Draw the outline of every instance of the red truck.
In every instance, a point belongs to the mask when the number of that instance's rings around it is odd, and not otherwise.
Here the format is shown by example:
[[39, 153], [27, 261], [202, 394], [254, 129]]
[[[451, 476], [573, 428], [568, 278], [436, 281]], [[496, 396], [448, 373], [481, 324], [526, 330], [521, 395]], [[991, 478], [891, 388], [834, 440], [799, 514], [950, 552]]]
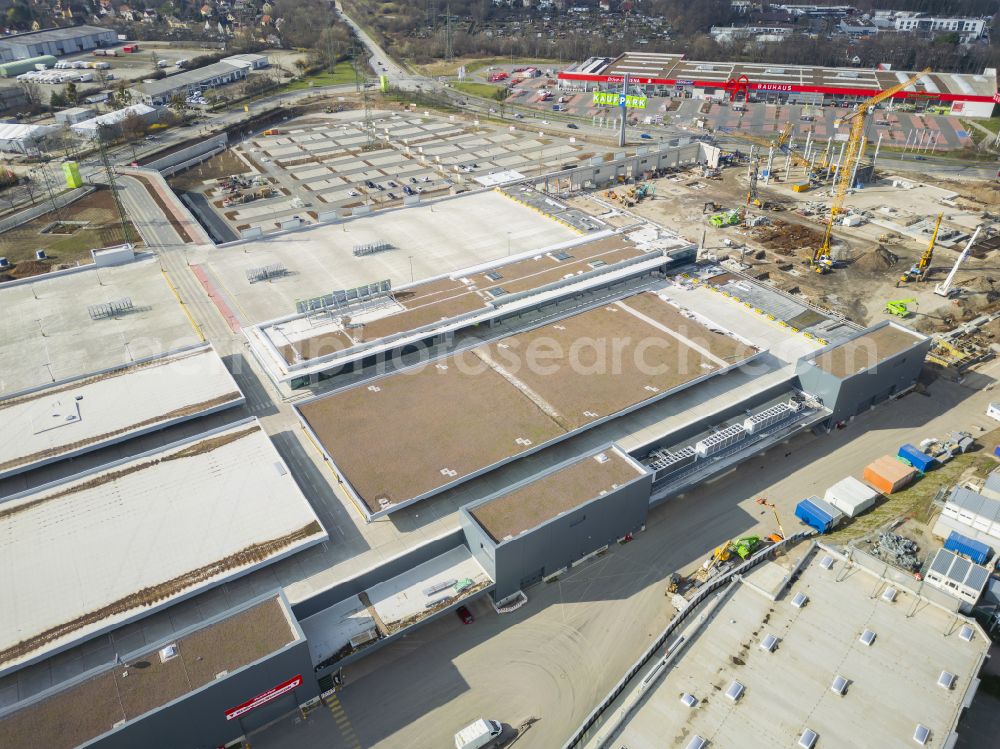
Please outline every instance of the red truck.
[[127, 44], [122, 47], [122, 51], [126, 53], [135, 53], [140, 51], [139, 44]]

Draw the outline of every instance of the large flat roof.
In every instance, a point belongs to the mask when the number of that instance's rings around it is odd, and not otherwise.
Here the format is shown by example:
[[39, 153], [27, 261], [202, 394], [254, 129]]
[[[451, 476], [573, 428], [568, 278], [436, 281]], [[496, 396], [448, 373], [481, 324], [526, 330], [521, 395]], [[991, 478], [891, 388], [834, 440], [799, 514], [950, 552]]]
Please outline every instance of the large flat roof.
[[[750, 82], [750, 89], [764, 91], [811, 91], [850, 95], [871, 95], [904, 82], [917, 72], [779, 64], [764, 64], [687, 60], [676, 54], [627, 52], [612, 60], [592, 59], [561, 72], [559, 78], [593, 80], [620, 77], [627, 73], [638, 84], [650, 83], [668, 85], [681, 84], [698, 87], [723, 87], [727, 81], [745, 75]], [[996, 74], [967, 74], [935, 72], [924, 76], [899, 96], [945, 95], [960, 100], [990, 99], [997, 91]]]
[[327, 539], [326, 532], [259, 423], [254, 418], [13, 497], [0, 504], [0, 598], [8, 603], [0, 623], [0, 672], [9, 671], [212, 586], [217, 585]]
[[815, 356], [813, 360], [815, 365], [838, 378], [844, 378], [876, 366], [887, 359], [926, 340], [925, 336], [889, 322], [879, 327], [871, 329], [844, 342], [831, 347]]
[[0, 36], [0, 44], [19, 43], [35, 43], [76, 39], [83, 37], [100, 34], [115, 34], [113, 29], [84, 25], [76, 26], [56, 27], [6, 36]]
[[[154, 258], [147, 256], [130, 263], [113, 267], [90, 267], [79, 272], [38, 276], [28, 282], [0, 284], [0, 307], [3, 311], [3, 345], [0, 350], [0, 396], [105, 369], [129, 364], [132, 360], [199, 343], [203, 340], [193, 327]], [[88, 314], [88, 307], [123, 299], [131, 300], [131, 309], [117, 316], [94, 319]]]
[[384, 513], [416, 499], [421, 499], [563, 437], [591, 427], [729, 369], [760, 352], [716, 325], [685, 316], [653, 292], [642, 292], [613, 303], [561, 319], [556, 322], [308, 401], [297, 407], [302, 418], [369, 514]]
[[[386, 210], [336, 223], [318, 225], [226, 248], [204, 247], [189, 251], [191, 261], [202, 265], [245, 322], [263, 322], [295, 314], [297, 301], [388, 279], [394, 289], [421, 279], [578, 239], [581, 233], [513, 200], [496, 190], [463, 194], [404, 208]], [[275, 264], [285, 265], [290, 274], [265, 283], [248, 283], [247, 270]], [[354, 246], [386, 241], [392, 249], [360, 257], [353, 255]]]
[[[761, 593], [788, 574], [795, 559], [783, 556], [784, 570], [768, 562], [743, 577], [716, 608], [704, 612], [705, 623], [685, 630], [685, 642], [612, 742], [637, 749], [648, 747], [685, 747], [695, 734], [711, 741], [713, 747], [795, 746], [805, 728], [818, 733], [817, 746], [912, 747], [917, 724], [928, 727], [934, 746], [945, 746], [955, 727], [968, 689], [973, 685], [991, 642], [976, 624], [900, 588], [893, 603], [881, 597], [890, 584], [865, 569], [819, 548], [810, 553], [796, 581], [775, 601]], [[725, 696], [733, 681], [743, 684], [743, 695], [735, 702]], [[943, 670], [957, 677], [953, 688], [943, 689], [937, 682]], [[843, 696], [830, 689], [837, 675], [848, 681]], [[769, 652], [759, 646], [769, 633], [777, 638], [776, 650]], [[858, 640], [866, 629], [876, 634], [870, 647]], [[794, 595], [801, 592], [809, 598], [802, 608], [792, 605]], [[698, 701], [692, 709], [678, 699], [686, 692]], [[964, 625], [972, 628], [971, 642], [959, 637]], [[831, 569], [824, 569], [820, 563], [827, 556], [834, 560]]]
[[351, 318], [347, 324], [337, 315], [325, 328], [316, 333], [316, 321], [302, 320], [297, 333], [288, 321], [265, 329], [266, 334], [278, 348], [287, 365], [323, 356], [344, 347], [343, 337], [355, 345], [409, 331], [483, 308], [499, 295], [528, 291], [560, 280], [567, 276], [592, 271], [594, 265], [603, 266], [642, 256], [643, 252], [622, 237], [612, 236], [573, 246], [557, 252], [543, 252], [478, 272], [455, 273], [398, 290], [393, 295], [394, 304], [385, 306], [371, 314]]
[[536, 527], [568, 511], [637, 479], [646, 472], [618, 447], [611, 447], [576, 460], [523, 485], [468, 508], [469, 513], [494, 541], [499, 543]]
[[164, 661], [156, 647], [132, 654], [121, 653], [126, 665], [113, 665], [97, 674], [0, 717], [0, 729], [6, 749], [34, 749], [41, 746], [51, 749], [71, 749], [111, 730], [123, 721], [129, 721], [215, 681], [220, 673], [232, 672], [249, 665], [299, 639], [291, 611], [281, 597], [275, 596], [192, 631], [168, 643], [176, 647], [176, 655]]
[[0, 418], [5, 426], [0, 445], [0, 479], [44, 464], [80, 454], [188, 419], [241, 404], [246, 400], [213, 347], [205, 345], [157, 356], [118, 368], [30, 390], [0, 401]]

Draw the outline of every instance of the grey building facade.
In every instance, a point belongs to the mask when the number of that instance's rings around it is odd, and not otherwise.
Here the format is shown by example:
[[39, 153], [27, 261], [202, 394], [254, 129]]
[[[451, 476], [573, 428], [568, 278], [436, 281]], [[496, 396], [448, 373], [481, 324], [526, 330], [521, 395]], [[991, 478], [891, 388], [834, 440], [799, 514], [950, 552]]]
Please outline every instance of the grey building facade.
[[117, 44], [117, 36], [115, 30], [89, 26], [73, 26], [47, 29], [0, 38], [0, 62], [26, 59], [47, 55], [59, 57]]
[[[318, 698], [320, 692], [313, 672], [307, 641], [283, 594], [277, 591], [259, 597], [161, 641], [119, 654], [115, 663], [103, 665], [0, 713], [0, 743], [7, 749], [86, 747], [96, 749], [133, 749], [137, 747], [179, 747], [204, 748], [237, 745], [248, 733]], [[121, 644], [132, 641], [123, 634]]]
[[823, 425], [829, 428], [848, 421], [857, 415], [913, 386], [919, 377], [931, 341], [927, 337], [891, 322], [887, 321], [860, 332], [847, 342], [827, 347], [798, 361], [796, 373], [801, 389], [819, 399], [832, 412]]
[[[460, 520], [469, 549], [496, 583], [491, 594], [495, 601], [501, 602], [593, 552], [641, 529], [647, 517], [653, 474], [616, 446], [609, 445], [599, 452], [559, 464], [539, 475], [460, 509]], [[553, 488], [567, 500], [565, 507], [548, 509], [540, 523], [515, 534], [502, 535], [504, 520], [487, 519], [489, 505], [516, 497], [526, 503], [544, 503], [552, 488], [547, 482], [560, 483], [560, 476], [603, 454], [613, 455], [631, 470], [631, 477], [621, 483], [617, 480], [601, 489], [600, 484], [584, 482], [576, 496], [565, 496], [566, 485], [561, 483]]]
[[218, 62], [201, 68], [172, 75], [165, 78], [138, 85], [133, 90], [142, 103], [152, 106], [162, 106], [168, 104], [175, 95], [180, 94], [185, 96], [232, 83], [247, 78], [247, 68], [224, 62]]

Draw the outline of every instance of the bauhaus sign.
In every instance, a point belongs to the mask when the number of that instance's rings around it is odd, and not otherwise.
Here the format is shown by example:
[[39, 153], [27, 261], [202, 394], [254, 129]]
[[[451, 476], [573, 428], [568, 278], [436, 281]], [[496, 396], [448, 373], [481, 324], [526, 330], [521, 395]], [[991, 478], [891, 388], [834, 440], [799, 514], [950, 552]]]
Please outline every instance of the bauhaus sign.
[[302, 675], [297, 675], [280, 684], [225, 712], [226, 720], [232, 720], [240, 717], [246, 713], [271, 701], [297, 688], [302, 685]]

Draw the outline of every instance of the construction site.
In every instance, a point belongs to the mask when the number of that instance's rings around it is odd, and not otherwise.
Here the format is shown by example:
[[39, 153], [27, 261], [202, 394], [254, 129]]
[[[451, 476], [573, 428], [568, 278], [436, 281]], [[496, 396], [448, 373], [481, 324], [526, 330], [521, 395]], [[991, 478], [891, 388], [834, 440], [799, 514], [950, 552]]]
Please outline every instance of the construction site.
[[[231, 142], [221, 135], [121, 172], [123, 203], [145, 245], [93, 249], [92, 262], [0, 283], [0, 304], [8, 313], [1, 356], [0, 412], [10, 417], [11, 437], [0, 453], [0, 520], [11, 530], [0, 556], [13, 571], [6, 594], [18, 604], [0, 643], [0, 726], [22, 746], [74, 694], [98, 701], [93, 720], [51, 745], [115, 748], [154, 743], [268, 746], [270, 727], [308, 731], [326, 719], [335, 746], [398, 747], [413, 724], [421, 746], [446, 745], [469, 714], [495, 703], [505, 736], [525, 747], [650, 746], [659, 718], [683, 691], [702, 707], [670, 736], [673, 746], [729, 745], [745, 734], [788, 745], [805, 732], [863, 745], [836, 703], [809, 714], [837, 663], [855, 666], [845, 700], [904, 687], [854, 660], [859, 627], [906, 630], [906, 646], [923, 652], [910, 674], [946, 669], [960, 683], [941, 701], [886, 697], [884, 709], [899, 712], [879, 736], [887, 744], [919, 725], [941, 740], [955, 732], [984, 659], [988, 633], [968, 617], [989, 583], [945, 533], [956, 529], [985, 545], [961, 512], [1000, 498], [985, 450], [996, 437], [987, 408], [1000, 306], [990, 275], [1000, 243], [996, 188], [889, 169], [864, 146], [864, 123], [878, 96], [842, 122], [843, 138], [795, 143], [791, 130], [714, 141], [682, 134], [632, 149], [446, 113], [318, 113], [266, 123]], [[838, 609], [855, 611], [812, 664], [806, 656]], [[658, 667], [668, 641], [690, 625], [689, 653]], [[791, 659], [784, 686], [764, 678], [768, 658]], [[831, 568], [864, 567], [843, 590], [825, 578]], [[655, 665], [663, 680], [618, 709]], [[821, 686], [783, 702], [796, 677]], [[242, 630], [211, 655], [203, 642]], [[763, 649], [742, 644], [772, 630], [776, 639]], [[62, 548], [74, 574], [50, 557]], [[753, 714], [774, 711], [765, 731]]]

